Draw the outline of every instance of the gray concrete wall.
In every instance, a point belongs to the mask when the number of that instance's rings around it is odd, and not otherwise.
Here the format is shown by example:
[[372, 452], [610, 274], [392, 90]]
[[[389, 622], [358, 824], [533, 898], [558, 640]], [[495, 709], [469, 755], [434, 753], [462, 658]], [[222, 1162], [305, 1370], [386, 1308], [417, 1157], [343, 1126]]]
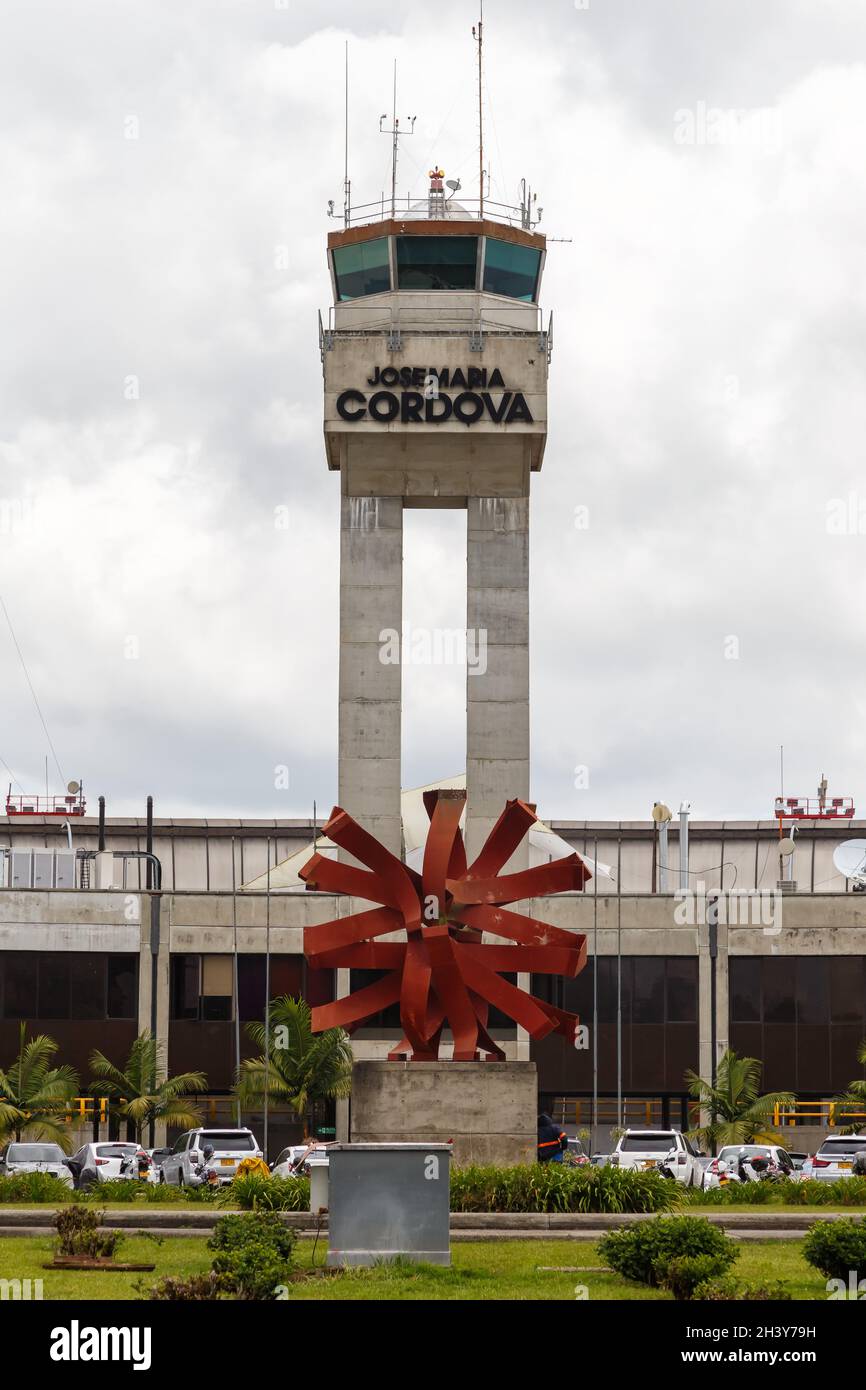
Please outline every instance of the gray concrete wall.
[[534, 1161], [536, 1150], [537, 1080], [534, 1062], [464, 1062], [410, 1063], [359, 1061], [354, 1065], [351, 1104], [351, 1138], [353, 1142], [454, 1142], [454, 1164], [514, 1164]]

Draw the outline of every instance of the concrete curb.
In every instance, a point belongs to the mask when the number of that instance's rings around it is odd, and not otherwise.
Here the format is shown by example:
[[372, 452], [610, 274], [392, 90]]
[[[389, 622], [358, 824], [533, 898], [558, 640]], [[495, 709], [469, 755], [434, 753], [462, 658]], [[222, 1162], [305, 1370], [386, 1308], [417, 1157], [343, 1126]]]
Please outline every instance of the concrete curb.
[[[606, 1231], [626, 1228], [653, 1218], [654, 1214], [472, 1213], [452, 1213], [450, 1225], [455, 1240], [560, 1239], [595, 1239]], [[838, 1220], [853, 1216], [864, 1219], [859, 1210], [828, 1212], [817, 1209], [794, 1213], [773, 1213], [762, 1209], [752, 1213], [695, 1212], [739, 1239], [787, 1239], [805, 1234], [817, 1220]], [[221, 1209], [179, 1210], [131, 1208], [106, 1211], [104, 1223], [105, 1227], [162, 1236], [201, 1236], [211, 1231], [220, 1216], [232, 1213]], [[56, 1212], [52, 1207], [0, 1210], [0, 1236], [34, 1236], [53, 1229]], [[318, 1223], [310, 1212], [280, 1213], [285, 1224], [308, 1236], [328, 1229], [327, 1215]]]

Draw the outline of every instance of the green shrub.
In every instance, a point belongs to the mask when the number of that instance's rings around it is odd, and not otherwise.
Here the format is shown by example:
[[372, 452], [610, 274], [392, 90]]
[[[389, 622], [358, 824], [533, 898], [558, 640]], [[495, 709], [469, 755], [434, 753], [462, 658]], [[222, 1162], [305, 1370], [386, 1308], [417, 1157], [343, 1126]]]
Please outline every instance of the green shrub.
[[0, 1176], [0, 1203], [50, 1203], [56, 1205], [72, 1201], [74, 1197], [73, 1189], [54, 1174], [42, 1172], [30, 1172]]
[[211, 1271], [224, 1280], [223, 1287], [231, 1290], [236, 1298], [247, 1300], [270, 1300], [275, 1299], [277, 1287], [285, 1283], [291, 1272], [295, 1239], [295, 1232], [283, 1223], [276, 1213], [256, 1212], [242, 1215], [225, 1217], [218, 1220], [207, 1246], [216, 1252]]
[[58, 1212], [55, 1223], [58, 1234], [57, 1253], [64, 1256], [76, 1256], [92, 1258], [112, 1258], [123, 1239], [121, 1231], [99, 1229], [104, 1213], [79, 1205], [71, 1205]]
[[738, 1250], [731, 1245], [722, 1229], [711, 1224], [706, 1218], [693, 1216], [673, 1216], [640, 1223], [627, 1229], [608, 1233], [600, 1240], [598, 1248], [601, 1259], [623, 1277], [641, 1283], [656, 1285], [666, 1263], [677, 1257], [711, 1256], [723, 1260], [726, 1265], [738, 1257]]
[[793, 1294], [780, 1282], [769, 1285], [751, 1285], [742, 1283], [729, 1276], [710, 1281], [697, 1287], [693, 1295], [695, 1300], [708, 1301], [792, 1301]]
[[452, 1170], [450, 1192], [451, 1210], [455, 1212], [642, 1213], [669, 1210], [678, 1200], [678, 1188], [655, 1171], [619, 1170], [614, 1168], [570, 1167], [555, 1163], [509, 1167], [473, 1166]]
[[683, 1255], [672, 1257], [663, 1257], [657, 1261], [654, 1270], [657, 1283], [671, 1291], [678, 1301], [695, 1299], [698, 1287], [723, 1275], [737, 1257], [739, 1251], [730, 1246], [717, 1254]]
[[803, 1243], [803, 1254], [806, 1260], [828, 1278], [838, 1278], [847, 1281], [852, 1272], [858, 1280], [866, 1277], [866, 1223], [852, 1219], [835, 1221], [818, 1221], [811, 1228]]
[[232, 1252], [252, 1243], [269, 1244], [285, 1259], [292, 1258], [296, 1238], [294, 1230], [283, 1222], [277, 1213], [256, 1212], [222, 1217], [218, 1220], [208, 1241], [208, 1248], [217, 1252]]
[[264, 1241], [252, 1241], [242, 1246], [217, 1255], [213, 1262], [213, 1273], [222, 1276], [237, 1298], [244, 1300], [272, 1300], [276, 1298], [279, 1286], [285, 1285], [292, 1268], [291, 1261], [280, 1255], [274, 1245]]
[[163, 1278], [148, 1291], [147, 1296], [150, 1301], [211, 1301], [227, 1295], [227, 1282], [224, 1276], [210, 1271], [203, 1274], [194, 1275], [184, 1278], [169, 1276]]
[[221, 1204], [236, 1203], [245, 1210], [256, 1211], [310, 1211], [310, 1178], [302, 1177], [293, 1178], [265, 1177], [255, 1174], [251, 1174], [236, 1178], [223, 1190], [218, 1199]]

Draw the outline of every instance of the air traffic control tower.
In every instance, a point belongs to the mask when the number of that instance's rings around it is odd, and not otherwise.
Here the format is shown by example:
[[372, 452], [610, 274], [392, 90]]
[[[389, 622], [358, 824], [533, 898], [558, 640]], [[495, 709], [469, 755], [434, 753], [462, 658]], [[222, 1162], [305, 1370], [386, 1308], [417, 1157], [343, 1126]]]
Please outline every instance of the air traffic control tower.
[[324, 428], [328, 467], [341, 475], [341, 532], [339, 711], [339, 803], [396, 854], [401, 854], [401, 665], [382, 659], [384, 632], [402, 632], [403, 510], [408, 507], [467, 508], [468, 630], [486, 635], [486, 673], [467, 674], [467, 847], [471, 859], [509, 798], [529, 799], [528, 539], [530, 479], [542, 466], [547, 426], [547, 379], [552, 340], [538, 304], [546, 239], [534, 230], [531, 197], [518, 209], [497, 204], [459, 205], [436, 167], [426, 200], [402, 208], [389, 202], [345, 213], [343, 228], [328, 235], [328, 255], [335, 303], [320, 330], [325, 396]]

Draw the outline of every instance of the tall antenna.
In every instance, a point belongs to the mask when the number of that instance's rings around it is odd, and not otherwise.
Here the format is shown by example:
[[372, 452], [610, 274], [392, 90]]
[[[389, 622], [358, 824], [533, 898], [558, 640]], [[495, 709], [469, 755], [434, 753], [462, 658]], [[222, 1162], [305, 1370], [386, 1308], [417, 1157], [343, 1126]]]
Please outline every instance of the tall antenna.
[[484, 149], [483, 126], [483, 0], [479, 0], [480, 15], [477, 26], [473, 27], [472, 33], [477, 42], [478, 88], [479, 151], [479, 217], [483, 219], [484, 211]]
[[383, 114], [380, 118], [380, 133], [385, 133], [392, 136], [392, 175], [391, 198], [391, 217], [395, 217], [398, 152], [399, 137], [414, 134], [415, 116], [407, 118], [409, 123], [409, 129], [401, 129], [396, 113], [397, 93], [397, 62], [395, 58], [394, 63], [392, 128], [388, 130], [383, 130], [382, 122], [387, 119], [387, 114]]
[[347, 39], [345, 45], [345, 123], [344, 146], [345, 153], [344, 158], [344, 227], [349, 228], [351, 217], [350, 188], [348, 169], [349, 165], [349, 45]]

